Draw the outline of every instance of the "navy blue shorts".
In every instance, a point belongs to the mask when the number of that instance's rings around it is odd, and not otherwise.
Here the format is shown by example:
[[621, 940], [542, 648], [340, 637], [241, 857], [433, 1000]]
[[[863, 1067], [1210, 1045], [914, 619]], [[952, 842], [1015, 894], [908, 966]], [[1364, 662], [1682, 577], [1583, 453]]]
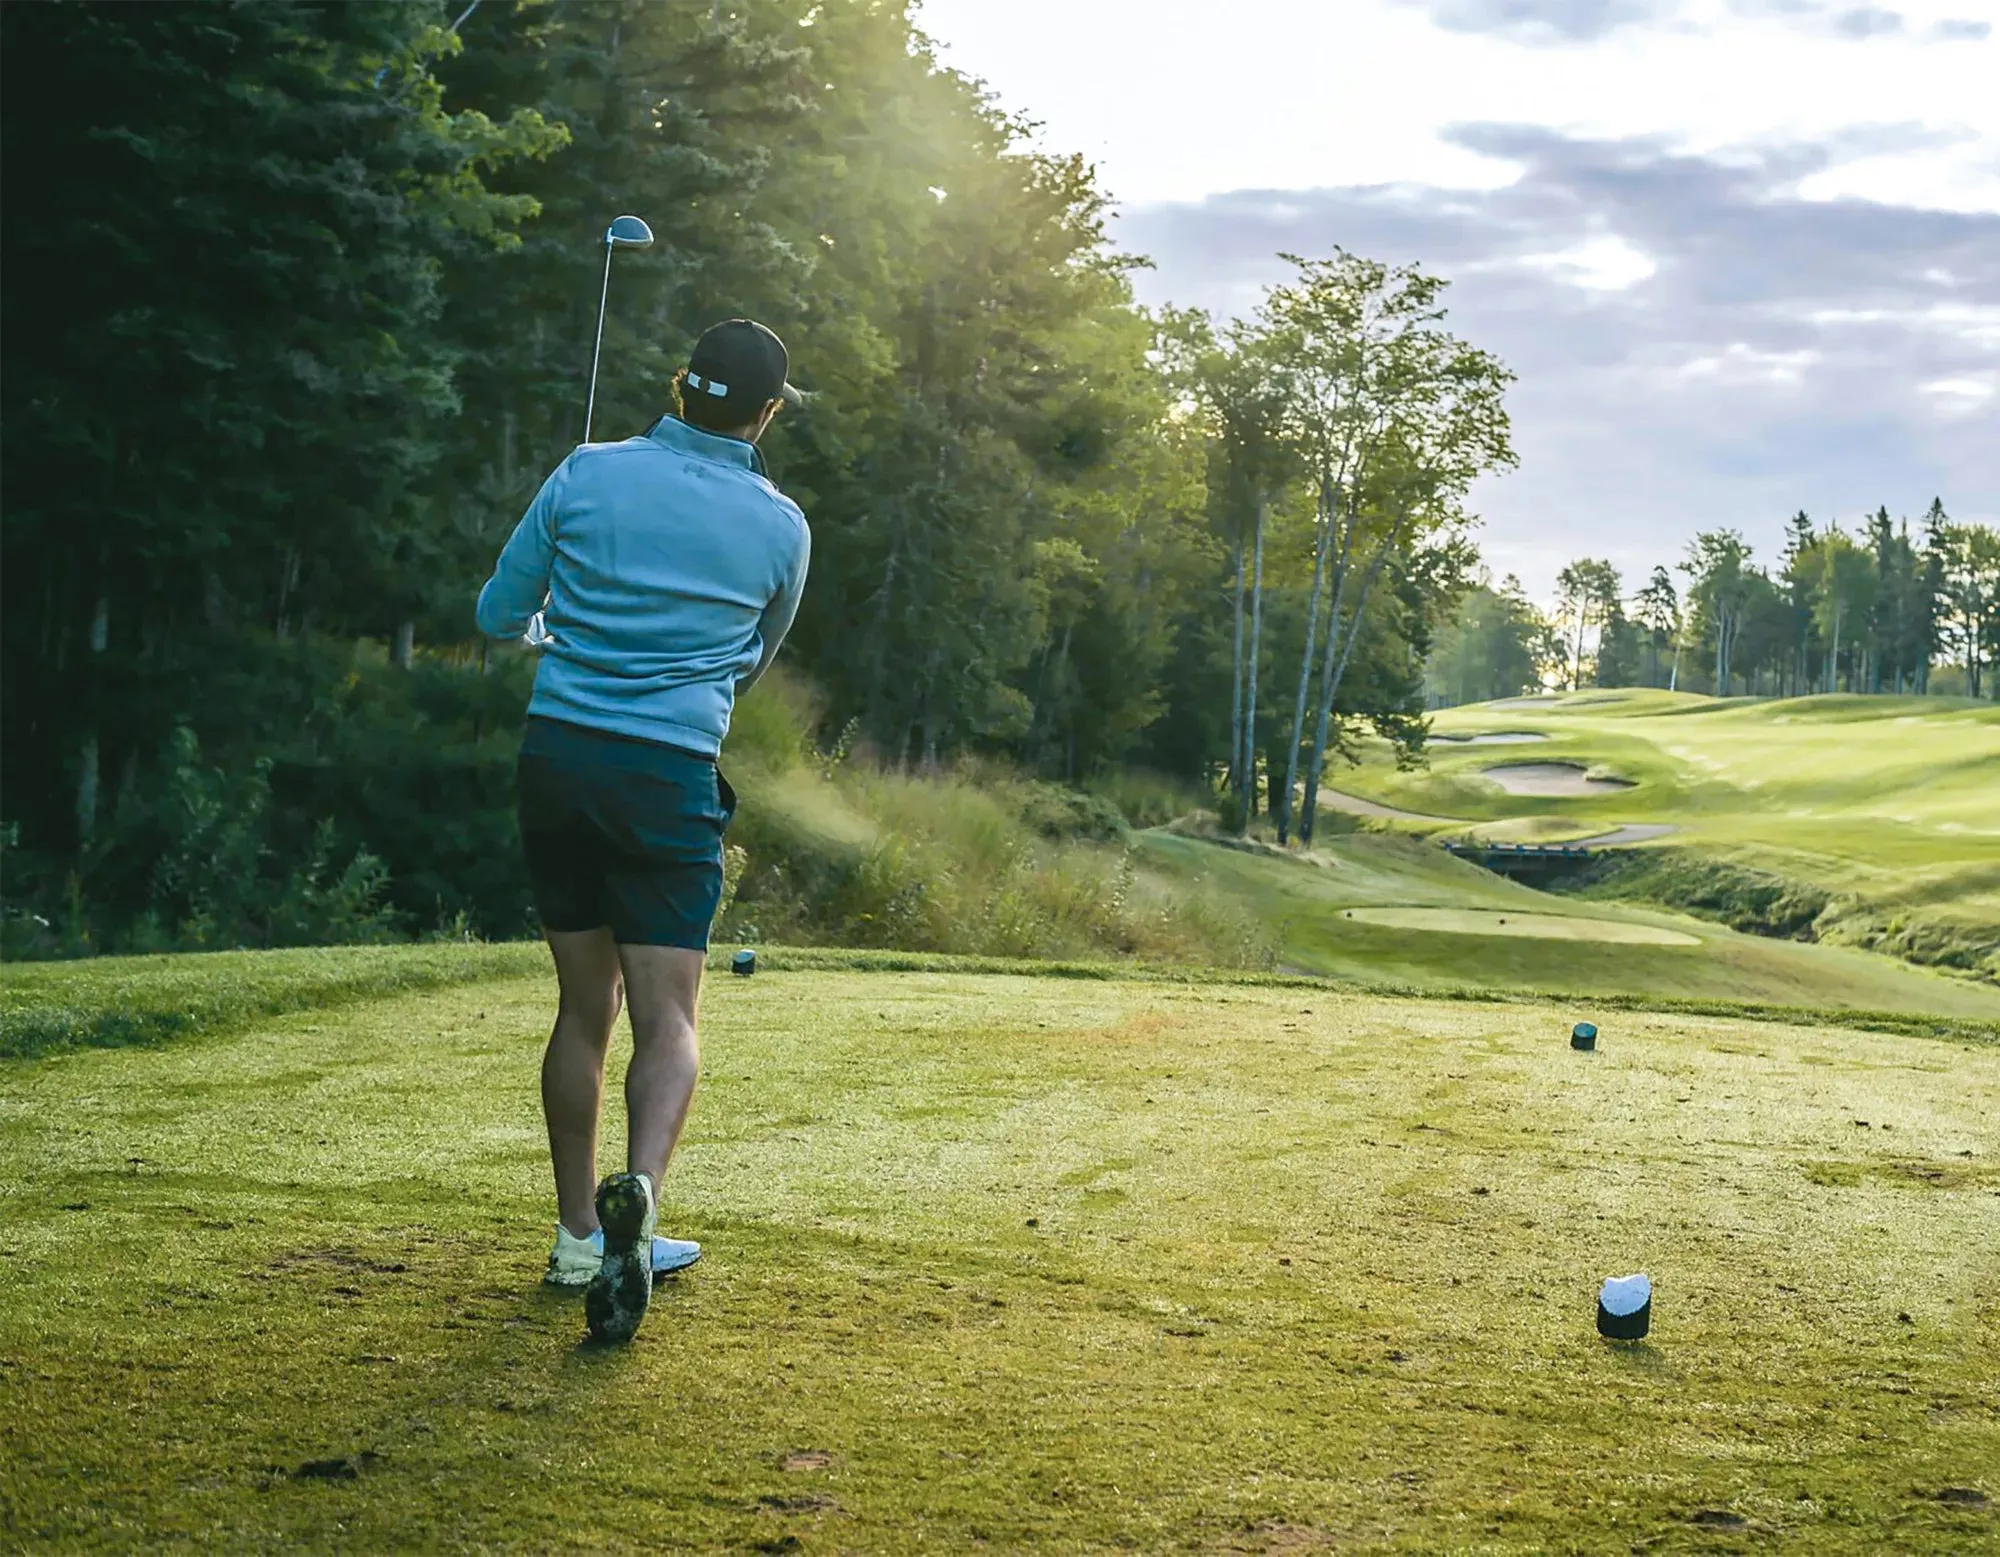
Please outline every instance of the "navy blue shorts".
[[568, 932], [609, 928], [617, 943], [705, 949], [723, 888], [723, 835], [736, 807], [736, 796], [711, 759], [667, 745], [613, 734], [542, 717], [528, 719], [517, 772], [518, 822], [538, 913], [546, 931]]

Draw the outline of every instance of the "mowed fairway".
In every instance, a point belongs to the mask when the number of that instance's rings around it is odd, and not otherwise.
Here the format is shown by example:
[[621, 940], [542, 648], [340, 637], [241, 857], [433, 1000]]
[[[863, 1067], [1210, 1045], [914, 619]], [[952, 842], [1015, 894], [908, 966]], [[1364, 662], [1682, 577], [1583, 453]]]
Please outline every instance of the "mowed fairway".
[[[1805, 882], [1836, 895], [1838, 916], [1855, 919], [1860, 934], [1931, 934], [1990, 949], [2000, 917], [2000, 706], [1945, 699], [1827, 696], [1782, 700], [1718, 699], [1653, 691], [1589, 691], [1546, 699], [1519, 700], [1447, 710], [1433, 717], [1435, 733], [1461, 739], [1432, 741], [1427, 769], [1399, 772], [1380, 750], [1335, 780], [1343, 790], [1400, 809], [1469, 822], [1484, 836], [1521, 840], [1583, 837], [1625, 824], [1659, 824], [1674, 829], [1661, 843]], [[1587, 774], [1630, 786], [1586, 796], [1512, 794], [1486, 770], [1523, 761], [1572, 764]], [[1534, 743], [1478, 744], [1463, 737], [1498, 733], [1544, 736]], [[1421, 828], [1433, 833], [1454, 829], [1439, 820]]]
[[[0, 1520], [8, 1546], [413, 1549], [1452, 1551], [1758, 1550], [1991, 1552], [2000, 1521], [2000, 1045], [1679, 1015], [1602, 1014], [1599, 1053], [1573, 1054], [1565, 1037], [1584, 1007], [1391, 1000], [1339, 989], [849, 971], [774, 972], [710, 987], [705, 1034], [708, 1074], [667, 1198], [670, 1229], [705, 1240], [708, 1259], [668, 1286], [630, 1350], [580, 1349], [580, 1304], [537, 1288], [549, 1220], [534, 1074], [552, 985], [529, 976], [287, 1017], [151, 1049], [76, 1051], [0, 1067]], [[1656, 1280], [1653, 1339], [1614, 1347], [1592, 1333], [1596, 1281], [1637, 1268]]]

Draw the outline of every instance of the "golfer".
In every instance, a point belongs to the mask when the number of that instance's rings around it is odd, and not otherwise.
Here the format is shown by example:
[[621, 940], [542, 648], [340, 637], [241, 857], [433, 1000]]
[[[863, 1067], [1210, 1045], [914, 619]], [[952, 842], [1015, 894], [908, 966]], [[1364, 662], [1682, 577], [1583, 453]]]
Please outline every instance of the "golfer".
[[[733, 318], [705, 332], [675, 382], [680, 408], [639, 437], [579, 446], [551, 474], [509, 540], [477, 602], [478, 626], [492, 637], [524, 636], [540, 655], [518, 768], [519, 824], [536, 906], [558, 973], [561, 997], [540, 1075], [559, 1214], [546, 1280], [587, 1290], [589, 1332], [600, 1340], [629, 1340], [644, 1317], [654, 1275], [693, 1263], [699, 1244], [654, 1236], [658, 1191], [698, 1078], [697, 1005], [708, 937], [723, 885], [723, 838], [736, 798], [715, 765], [736, 698], [768, 669], [794, 619], [808, 568], [809, 531], [800, 509], [768, 481], [757, 442], [784, 403], [798, 404], [784, 344], [764, 325]], [[621, 1006], [629, 1009], [635, 1051], [626, 1075], [627, 1171], [596, 1182], [596, 1149], [607, 1049]]]

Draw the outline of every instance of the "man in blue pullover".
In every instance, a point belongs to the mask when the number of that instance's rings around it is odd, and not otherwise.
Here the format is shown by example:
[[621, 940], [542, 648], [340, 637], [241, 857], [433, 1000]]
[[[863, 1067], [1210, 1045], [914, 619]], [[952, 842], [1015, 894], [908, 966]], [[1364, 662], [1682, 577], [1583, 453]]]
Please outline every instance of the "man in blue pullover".
[[[659, 1185], [689, 1108], [698, 1072], [697, 1005], [708, 934], [722, 891], [722, 841], [736, 798], [715, 765], [736, 698], [767, 670], [795, 616], [807, 571], [810, 537], [802, 512], [767, 479], [757, 442], [783, 403], [798, 404], [783, 343], [761, 324], [734, 318], [706, 331], [677, 380], [682, 409], [637, 438], [578, 446], [551, 474], [511, 537], [477, 603], [478, 626], [492, 637], [524, 636], [541, 654], [518, 769], [519, 822], [537, 909], [557, 967], [561, 995], [540, 1078], [560, 1215], [547, 1280], [587, 1288], [588, 1329], [599, 1340], [628, 1340], [644, 1317], [654, 1274], [693, 1263], [699, 1244], [653, 1236]], [[626, 1076], [628, 1171], [596, 1183], [596, 1149], [606, 1053], [621, 1004], [629, 1009], [635, 1051]]]

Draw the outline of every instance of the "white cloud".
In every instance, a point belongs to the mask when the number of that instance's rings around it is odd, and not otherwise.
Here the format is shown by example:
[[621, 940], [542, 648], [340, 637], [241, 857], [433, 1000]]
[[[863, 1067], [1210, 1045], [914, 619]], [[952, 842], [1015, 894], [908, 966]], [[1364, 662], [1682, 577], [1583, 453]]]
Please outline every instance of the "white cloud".
[[1617, 235], [1596, 236], [1559, 251], [1524, 256], [1515, 263], [1546, 273], [1553, 278], [1588, 291], [1622, 292], [1654, 276], [1658, 268], [1649, 255]]
[[[1823, 174], [1814, 188], [1826, 198], [1860, 195], [1974, 210], [2000, 210], [2000, 36], [1932, 42], [1937, 27], [1994, 13], [1994, 0], [1895, 0], [1903, 28], [1859, 40], [1840, 31], [1839, 16], [1866, 7], [1700, 0], [1593, 5], [1580, 0], [1481, 0], [1502, 30], [1445, 29], [1419, 5], [1379, 0], [923, 0], [919, 23], [943, 42], [946, 61], [989, 82], [1008, 106], [1044, 123], [1047, 144], [1100, 162], [1112, 193], [1129, 202], [1186, 200], [1229, 189], [1304, 189], [1402, 182], [1471, 189], [1496, 188], [1517, 172], [1446, 138], [1449, 122], [1534, 122], [1573, 135], [1609, 138], [1655, 135], [1697, 153], [1762, 139], [1823, 140], [1858, 124], [1908, 124], [1963, 137], [1947, 148], [1908, 145], [1841, 177]], [[1633, 22], [1599, 31], [1591, 15]]]
[[1522, 469], [1479, 490], [1487, 559], [1540, 589], [1569, 556], [1611, 554], [1630, 576], [1677, 552], [1694, 517], [1740, 526], [1769, 557], [1786, 514], [1849, 515], [1882, 502], [1918, 511], [1937, 492], [1960, 518], [2000, 518], [2000, 91], [2000, 0], [1232, 0], [922, 0], [920, 19], [952, 65], [989, 82], [1006, 108], [1043, 122], [1043, 144], [1095, 160], [1122, 207], [1115, 233], [1158, 266], [1134, 277], [1143, 298], [1246, 314], [1283, 270], [1277, 251], [1321, 253], [1334, 243], [1452, 277], [1452, 324], [1521, 373], [1510, 401]]
[[1815, 350], [1767, 351], [1740, 341], [1730, 343], [1724, 350], [1691, 358], [1672, 370], [1668, 378], [1683, 384], [1755, 385], [1794, 388], [1802, 382], [1805, 370], [1820, 360], [1821, 354]]
[[[1541, 590], [1570, 556], [1608, 556], [1632, 578], [1679, 552], [1694, 519], [1741, 528], [1765, 559], [1780, 550], [1784, 517], [1802, 507], [1822, 520], [1877, 507], [1918, 514], [1935, 494], [1961, 519], [2000, 517], [2000, 441], [1989, 383], [2000, 383], [2000, 218], [1798, 198], [1798, 177], [1826, 154], [1794, 146], [1740, 147], [1727, 157], [1691, 158], [1651, 141], [1585, 142], [1522, 127], [1480, 126], [1455, 131], [1483, 154], [1513, 158], [1526, 170], [1513, 186], [1483, 195], [1409, 188], [1217, 195], [1202, 203], [1138, 208], [1120, 219], [1121, 239], [1160, 263], [1136, 279], [1146, 298], [1237, 310], [1256, 285], [1281, 278], [1277, 249], [1317, 254], [1336, 241], [1368, 254], [1415, 257], [1456, 282], [1447, 297], [1452, 328], [1501, 355], [1521, 375], [1509, 401], [1522, 468], [1475, 492], [1487, 561]], [[1594, 244], [1599, 280], [1618, 275], [1607, 259], [1628, 249], [1656, 268], [1644, 282], [1616, 290], [1575, 285]], [[1567, 267], [1522, 260], [1571, 256]]]
[[1983, 411], [2000, 395], [2000, 370], [1975, 375], [1941, 378], [1919, 385], [1920, 391], [1931, 397], [1937, 412], [1948, 417], [1960, 417]]
[[1811, 323], [1825, 327], [1852, 326], [1887, 326], [1898, 330], [1919, 329], [1951, 337], [1972, 351], [2000, 351], [2000, 304], [1937, 304], [1922, 308], [1832, 307], [1815, 309], [1806, 316]]

